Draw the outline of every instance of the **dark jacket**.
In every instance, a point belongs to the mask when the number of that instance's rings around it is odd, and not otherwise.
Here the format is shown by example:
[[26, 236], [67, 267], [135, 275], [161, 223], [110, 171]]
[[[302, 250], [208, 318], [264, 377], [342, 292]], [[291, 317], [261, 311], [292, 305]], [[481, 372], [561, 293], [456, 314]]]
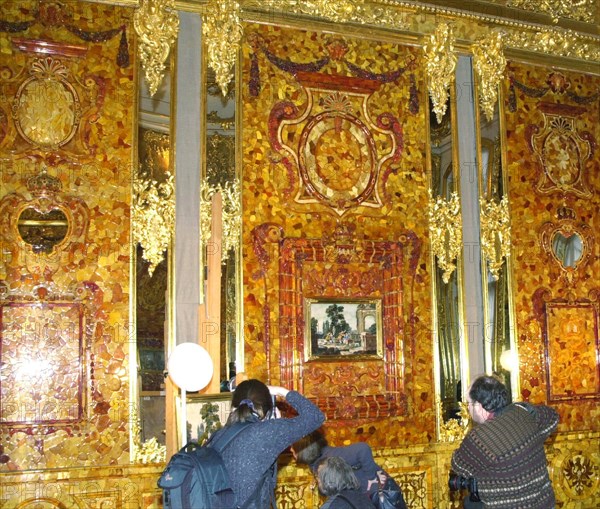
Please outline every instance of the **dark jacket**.
[[[383, 471], [388, 478], [385, 485], [386, 489], [392, 489], [396, 491], [402, 491], [397, 482], [375, 462], [370, 446], [364, 442], [357, 442], [346, 446], [336, 447], [328, 446], [324, 447], [320, 458], [310, 466], [311, 470], [316, 474], [316, 469], [319, 462], [322, 458], [335, 456], [343, 458], [352, 468], [356, 476], [360, 483], [361, 490], [370, 497], [377, 491], [378, 487], [377, 482], [373, 483], [368, 491], [369, 481], [378, 479], [377, 471]], [[402, 495], [397, 504], [397, 509], [406, 509], [406, 505]]]
[[555, 505], [555, 498], [548, 472], [544, 446], [544, 442], [550, 434], [556, 430], [559, 416], [555, 410], [543, 405], [536, 406], [523, 403], [510, 404], [491, 419], [474, 427], [467, 435], [452, 457], [452, 471], [464, 477], [474, 477], [477, 482], [479, 495], [485, 508], [506, 509], [552, 509]]
[[375, 506], [363, 492], [356, 490], [342, 490], [339, 494], [331, 496], [321, 507], [321, 509], [375, 509]]
[[[282, 452], [296, 441], [320, 427], [324, 421], [324, 417], [321, 411], [312, 403], [296, 391], [289, 391], [286, 398], [287, 402], [295, 409], [298, 415], [292, 418], [271, 419], [253, 422], [234, 439], [222, 453], [223, 460], [229, 474], [235, 496], [235, 503], [241, 506], [254, 491], [263, 474], [277, 459]], [[249, 507], [249, 509], [267, 509], [273, 496], [274, 478], [272, 483], [266, 483], [260, 497], [260, 502]]]

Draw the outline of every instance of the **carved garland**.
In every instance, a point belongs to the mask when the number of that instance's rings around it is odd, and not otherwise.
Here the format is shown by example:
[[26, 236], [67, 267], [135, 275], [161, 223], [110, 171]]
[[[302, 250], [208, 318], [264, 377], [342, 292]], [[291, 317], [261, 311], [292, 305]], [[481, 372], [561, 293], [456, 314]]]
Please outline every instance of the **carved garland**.
[[493, 278], [497, 280], [504, 261], [509, 256], [511, 247], [511, 234], [508, 205], [508, 199], [506, 195], [499, 201], [480, 199], [481, 217], [481, 247], [483, 256], [487, 260], [488, 266]]
[[454, 80], [454, 72], [456, 65], [457, 57], [454, 51], [454, 38], [452, 29], [446, 23], [441, 23], [438, 27], [435, 32], [424, 45], [424, 49], [426, 64], [426, 70], [429, 81], [428, 86], [431, 99], [438, 124], [442, 122], [443, 117], [446, 111], [449, 96], [448, 89]]
[[442, 280], [447, 284], [452, 273], [456, 268], [456, 261], [461, 252], [462, 238], [462, 222], [459, 197], [457, 193], [452, 193], [451, 198], [448, 202], [442, 196], [435, 199], [430, 195], [429, 202], [429, 225], [430, 239], [432, 251], [437, 259], [438, 267], [443, 271]]

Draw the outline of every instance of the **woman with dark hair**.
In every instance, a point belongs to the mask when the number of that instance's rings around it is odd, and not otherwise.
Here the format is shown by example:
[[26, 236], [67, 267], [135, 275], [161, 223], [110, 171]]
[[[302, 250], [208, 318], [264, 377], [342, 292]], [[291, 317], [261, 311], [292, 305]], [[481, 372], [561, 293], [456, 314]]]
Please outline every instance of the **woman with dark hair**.
[[316, 430], [293, 444], [292, 451], [297, 463], [308, 465], [312, 472], [316, 475], [319, 462], [328, 457], [341, 457], [350, 465], [360, 484], [360, 490], [372, 500], [380, 488], [396, 492], [395, 508], [400, 509], [407, 509], [400, 487], [394, 479], [375, 462], [370, 446], [364, 442], [353, 443], [347, 446], [335, 447], [329, 446], [322, 430]]
[[[274, 505], [274, 493], [277, 472], [276, 463], [278, 456], [293, 443], [320, 426], [324, 420], [322, 412], [310, 401], [295, 391], [291, 391], [282, 387], [268, 386], [256, 379], [244, 380], [237, 386], [232, 397], [232, 411], [224, 428], [243, 425], [244, 427], [221, 452], [222, 457], [230, 478], [235, 498], [233, 507], [244, 507], [248, 509], [267, 509]], [[276, 398], [284, 399], [298, 414], [291, 418], [277, 418], [275, 404]], [[219, 430], [210, 439], [217, 441], [223, 431]], [[267, 482], [260, 483], [267, 472]], [[245, 505], [250, 498], [254, 499], [250, 504]]]
[[317, 481], [320, 493], [328, 499], [320, 509], [374, 509], [375, 507], [364, 492], [360, 491], [360, 483], [351, 467], [343, 458], [334, 456], [323, 458], [317, 465]]

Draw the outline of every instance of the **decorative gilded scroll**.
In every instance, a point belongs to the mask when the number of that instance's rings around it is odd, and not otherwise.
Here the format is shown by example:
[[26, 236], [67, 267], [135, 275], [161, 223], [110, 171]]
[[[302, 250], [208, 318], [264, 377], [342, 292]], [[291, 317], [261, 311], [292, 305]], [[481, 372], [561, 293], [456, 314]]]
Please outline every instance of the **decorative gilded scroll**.
[[443, 197], [437, 197], [435, 200], [430, 194], [428, 216], [429, 214], [429, 225], [430, 239], [432, 251], [437, 259], [438, 267], [443, 271], [442, 280], [447, 284], [452, 273], [456, 268], [456, 261], [460, 255], [462, 244], [462, 221], [459, 197], [457, 193], [453, 191], [450, 200], [446, 201]]
[[440, 23], [435, 32], [424, 44], [424, 52], [426, 63], [426, 70], [429, 81], [429, 91], [438, 123], [441, 123], [444, 115], [446, 111], [449, 94], [448, 89], [454, 79], [454, 72], [456, 65], [457, 57], [454, 51], [454, 35], [451, 27], [444, 23]]
[[233, 78], [233, 69], [241, 43], [243, 31], [240, 21], [240, 4], [234, 0], [214, 0], [209, 3], [203, 19], [202, 30], [206, 41], [208, 57], [208, 64], [214, 71], [216, 75], [216, 81], [220, 86], [223, 96], [227, 96], [228, 87]]
[[222, 208], [221, 212], [222, 228], [222, 243], [221, 256], [223, 261], [227, 260], [231, 250], [237, 251], [240, 243], [241, 225], [241, 194], [239, 180], [234, 180], [223, 185], [212, 186], [204, 181], [200, 188], [200, 237], [203, 243], [207, 243], [211, 237], [211, 228], [212, 214], [211, 212], [213, 195], [219, 192], [222, 194]]
[[481, 220], [481, 245], [482, 253], [487, 262], [489, 270], [495, 280], [499, 278], [500, 271], [505, 259], [510, 255], [511, 245], [511, 236], [510, 221], [507, 196], [505, 195], [500, 202], [490, 200], [480, 199]]
[[505, 66], [506, 68], [506, 59], [503, 53], [502, 32], [493, 32], [488, 36], [472, 46], [474, 68], [479, 78], [479, 93], [480, 105], [487, 119], [491, 121], [494, 115], [494, 110], [498, 95], [498, 85], [503, 77]]
[[132, 230], [133, 238], [143, 247], [143, 258], [149, 262], [148, 270], [151, 275], [164, 258], [164, 253], [169, 247], [174, 233], [175, 217], [175, 203], [174, 176], [167, 170], [166, 180], [160, 183], [153, 179], [144, 178], [139, 176], [133, 180], [133, 200], [131, 212], [132, 216]]
[[151, 97], [156, 93], [164, 75], [166, 61], [169, 55], [171, 48], [177, 37], [179, 26], [179, 19], [174, 7], [174, 0], [141, 0], [140, 7], [135, 11], [133, 19], [134, 28], [140, 39], [139, 44], [139, 55], [148, 85]]
[[259, 2], [253, 1], [244, 2], [244, 6], [252, 6], [258, 4], [262, 7], [282, 12], [291, 12], [302, 15], [314, 16], [330, 20], [339, 23], [353, 22], [363, 24], [377, 23], [389, 28], [406, 29], [409, 24], [407, 17], [402, 15], [391, 6], [386, 4], [356, 0], [341, 0], [334, 2], [327, 0], [311, 0], [299, 2], [294, 0], [264, 0]]
[[166, 459], [166, 446], [159, 443], [155, 437], [153, 437], [142, 443], [141, 436], [141, 426], [137, 412], [134, 408], [129, 418], [134, 422], [132, 427], [133, 443], [132, 457], [134, 463], [148, 464], [151, 463], [163, 463]]
[[[540, 177], [536, 187], [537, 191], [543, 194], [549, 194], [557, 192], [564, 194], [572, 194], [581, 198], [588, 198], [592, 197], [592, 192], [588, 187], [585, 176], [586, 163], [592, 152], [591, 144], [589, 140], [582, 137], [576, 130], [576, 117], [584, 113], [585, 108], [555, 103], [539, 103], [538, 108], [543, 115], [544, 123], [541, 129], [537, 126], [530, 126], [530, 145], [541, 165]], [[582, 133], [587, 137], [587, 133]]]
[[[465, 402], [459, 402], [460, 410], [459, 419], [452, 418], [440, 423], [439, 438], [440, 442], [451, 442], [460, 443], [470, 428], [471, 420], [467, 405]], [[443, 406], [442, 402], [438, 400], [438, 406], [442, 407]]]

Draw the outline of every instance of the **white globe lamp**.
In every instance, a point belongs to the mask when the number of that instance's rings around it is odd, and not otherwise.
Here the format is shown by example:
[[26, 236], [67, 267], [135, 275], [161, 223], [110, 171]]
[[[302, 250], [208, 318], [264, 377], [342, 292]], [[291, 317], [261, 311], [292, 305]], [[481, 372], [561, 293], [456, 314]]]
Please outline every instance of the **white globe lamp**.
[[177, 344], [169, 357], [167, 367], [168, 373], [174, 383], [180, 388], [188, 392], [196, 392], [205, 388], [211, 381], [213, 374], [213, 364], [209, 354], [202, 346], [196, 343], [188, 342]]
[[180, 424], [181, 442], [182, 447], [187, 443], [187, 409], [186, 404], [187, 392], [196, 392], [205, 388], [210, 382], [212, 378], [214, 370], [212, 359], [209, 354], [199, 343], [185, 342], [177, 345], [173, 350], [169, 357], [167, 364], [168, 375], [176, 386], [181, 389], [181, 420]]

